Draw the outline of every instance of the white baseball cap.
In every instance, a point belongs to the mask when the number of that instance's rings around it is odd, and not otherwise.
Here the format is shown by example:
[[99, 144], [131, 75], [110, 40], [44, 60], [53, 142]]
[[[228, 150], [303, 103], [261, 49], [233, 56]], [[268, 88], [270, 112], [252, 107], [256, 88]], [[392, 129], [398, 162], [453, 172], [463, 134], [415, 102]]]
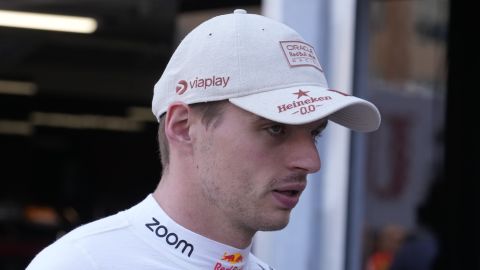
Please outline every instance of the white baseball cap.
[[284, 124], [304, 124], [325, 118], [356, 131], [367, 132], [377, 130], [381, 121], [380, 114], [376, 106], [367, 101], [329, 88], [322, 68], [312, 46], [306, 43], [298, 33], [284, 24], [260, 15], [247, 14], [245, 10], [236, 10], [231, 14], [218, 16], [204, 22], [189, 33], [182, 41], [172, 56], [163, 74], [154, 87], [152, 110], [158, 120], [171, 103], [178, 101], [188, 104], [224, 100], [228, 100], [233, 104], [245, 110], [267, 119]]

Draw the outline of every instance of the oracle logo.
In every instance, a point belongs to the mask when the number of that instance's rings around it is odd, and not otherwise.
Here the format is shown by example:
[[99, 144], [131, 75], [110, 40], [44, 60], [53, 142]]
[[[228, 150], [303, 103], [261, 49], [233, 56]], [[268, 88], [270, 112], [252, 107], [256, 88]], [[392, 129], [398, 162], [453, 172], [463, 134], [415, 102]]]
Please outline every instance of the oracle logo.
[[281, 47], [290, 67], [307, 66], [311, 66], [317, 69], [322, 72], [323, 71], [316, 55], [314, 48], [310, 45], [304, 42], [300, 41], [280, 41]]
[[187, 81], [184, 80], [180, 80], [177, 84], [176, 88], [176, 92], [178, 95], [182, 95], [188, 88], [188, 84]]
[[316, 53], [313, 50], [313, 48], [307, 45], [302, 45], [304, 44], [298, 43], [301, 45], [295, 44], [297, 45], [287, 45], [286, 48], [291, 51], [294, 50], [300, 50], [304, 51], [308, 53]]

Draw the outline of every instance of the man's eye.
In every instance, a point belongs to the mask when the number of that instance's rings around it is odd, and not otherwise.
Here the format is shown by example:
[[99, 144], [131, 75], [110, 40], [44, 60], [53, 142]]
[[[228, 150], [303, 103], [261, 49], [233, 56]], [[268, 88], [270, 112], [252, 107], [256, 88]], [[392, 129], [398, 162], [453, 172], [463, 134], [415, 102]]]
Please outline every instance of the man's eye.
[[285, 133], [285, 129], [284, 126], [280, 125], [275, 125], [271, 126], [266, 129], [270, 135], [275, 136], [281, 135]]

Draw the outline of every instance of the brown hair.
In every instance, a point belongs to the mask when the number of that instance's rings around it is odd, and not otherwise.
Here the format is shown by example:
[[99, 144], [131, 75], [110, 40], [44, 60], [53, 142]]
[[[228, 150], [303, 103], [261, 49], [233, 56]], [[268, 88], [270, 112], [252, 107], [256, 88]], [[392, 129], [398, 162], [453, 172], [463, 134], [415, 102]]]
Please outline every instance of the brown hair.
[[[193, 111], [198, 112], [201, 116], [202, 122], [207, 128], [211, 125], [215, 126], [216, 120], [220, 119], [222, 115], [224, 106], [227, 101], [217, 101], [213, 102], [209, 102], [192, 104], [189, 105]], [[161, 115], [159, 121], [158, 138], [160, 157], [163, 173], [168, 166], [169, 162], [169, 148], [168, 141], [165, 134], [165, 123], [166, 113]]]

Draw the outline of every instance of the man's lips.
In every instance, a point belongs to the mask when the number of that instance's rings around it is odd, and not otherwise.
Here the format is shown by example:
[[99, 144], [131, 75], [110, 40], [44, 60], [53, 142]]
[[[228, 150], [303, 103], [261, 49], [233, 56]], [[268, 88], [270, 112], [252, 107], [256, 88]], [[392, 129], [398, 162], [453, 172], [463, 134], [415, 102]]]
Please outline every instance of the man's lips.
[[300, 196], [304, 189], [305, 189], [306, 185], [304, 182], [300, 182], [302, 183], [293, 183], [285, 184], [275, 188], [272, 192], [273, 196], [280, 205], [284, 208], [288, 209], [292, 209], [295, 207], [299, 200]]

